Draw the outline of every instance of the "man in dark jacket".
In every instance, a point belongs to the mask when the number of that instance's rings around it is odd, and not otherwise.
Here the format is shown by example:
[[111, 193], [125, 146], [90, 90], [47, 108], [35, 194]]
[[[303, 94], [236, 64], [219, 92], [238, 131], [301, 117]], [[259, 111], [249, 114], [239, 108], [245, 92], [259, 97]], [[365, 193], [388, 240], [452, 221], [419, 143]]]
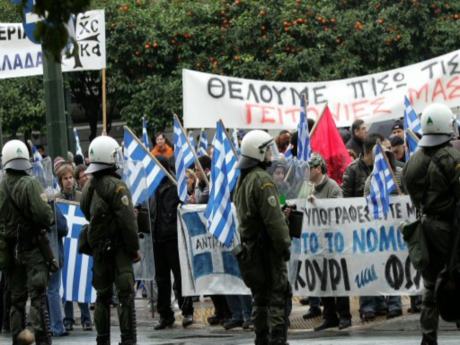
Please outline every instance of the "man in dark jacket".
[[352, 136], [348, 141], [346, 144], [346, 148], [354, 151], [357, 157], [363, 154], [363, 143], [367, 136], [367, 128], [363, 120], [359, 119], [353, 122], [351, 129]]
[[374, 159], [373, 156], [373, 148], [377, 142], [377, 140], [383, 141], [383, 137], [379, 134], [373, 133], [368, 136], [364, 142], [364, 154], [350, 164], [345, 171], [343, 178], [342, 188], [344, 197], [360, 197], [364, 196], [364, 191], [365, 181], [372, 171]]
[[[171, 307], [171, 270], [173, 274], [176, 296], [184, 318], [182, 323], [184, 328], [193, 323], [193, 302], [191, 297], [182, 298], [181, 287], [181, 275], [178, 248], [177, 225], [177, 207], [180, 202], [177, 191], [177, 187], [166, 176], [160, 184], [155, 193], [154, 197], [150, 199], [151, 223], [153, 231], [154, 251], [155, 265], [156, 275], [155, 279], [158, 287], [158, 300], [157, 309], [160, 316], [160, 320], [159, 324], [155, 326], [155, 330], [159, 330], [164, 329], [173, 325], [175, 321], [174, 313]], [[159, 156], [158, 159], [163, 166], [171, 173], [171, 169], [169, 163], [164, 157]]]

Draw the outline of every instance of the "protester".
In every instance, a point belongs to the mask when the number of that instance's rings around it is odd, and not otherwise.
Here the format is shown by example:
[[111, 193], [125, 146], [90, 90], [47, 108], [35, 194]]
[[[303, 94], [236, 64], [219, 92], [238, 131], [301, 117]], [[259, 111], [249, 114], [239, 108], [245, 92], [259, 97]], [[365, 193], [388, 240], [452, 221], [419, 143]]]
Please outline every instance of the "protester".
[[137, 344], [136, 321], [136, 314], [134, 300], [134, 275], [132, 263], [140, 260], [139, 250], [138, 229], [130, 193], [128, 188], [117, 173], [122, 163], [119, 159], [121, 155], [121, 149], [116, 141], [108, 136], [99, 136], [92, 141], [89, 148], [89, 154], [90, 164], [86, 172], [92, 175], [91, 179], [86, 185], [83, 191], [80, 204], [84, 216], [90, 223], [86, 238], [83, 248], [93, 256], [93, 279], [92, 284], [97, 294], [95, 310], [95, 322], [97, 334], [96, 341], [98, 345], [110, 345], [110, 305], [113, 293], [113, 285], [115, 284], [119, 302], [118, 309], [118, 316], [121, 335], [121, 345], [133, 345]]
[[287, 265], [290, 255], [290, 245], [291, 241], [286, 221], [279, 204], [279, 196], [272, 178], [265, 170], [271, 159], [270, 146], [274, 140], [266, 131], [254, 130], [247, 133], [242, 141], [240, 159], [238, 165], [241, 171], [235, 192], [234, 199], [239, 226], [238, 230], [241, 236], [242, 252], [237, 256], [244, 281], [251, 290], [254, 301], [253, 308], [253, 319], [256, 336], [255, 344], [285, 345], [287, 338], [288, 319], [291, 296], [290, 287], [287, 276]]
[[395, 135], [390, 138], [391, 147], [391, 151], [394, 155], [395, 161], [396, 166], [403, 168], [405, 161], [405, 150], [404, 139], [397, 135]]
[[[379, 295], [380, 296], [366, 296], [360, 298], [360, 306], [363, 317], [366, 321], [370, 321], [377, 315], [386, 316], [388, 320], [402, 315], [402, 307], [401, 296], [387, 296], [387, 297]], [[402, 172], [402, 168], [397, 166], [395, 157], [391, 151], [383, 149], [395, 180], [395, 182], [401, 192], [402, 186], [401, 180]], [[367, 197], [370, 193], [372, 173], [366, 180], [364, 190], [364, 196]], [[394, 195], [398, 195], [398, 190], [396, 189], [390, 194]], [[399, 136], [395, 138], [402, 140]]]
[[[309, 161], [310, 171], [310, 180], [314, 187], [314, 191], [308, 201], [314, 203], [316, 199], [342, 198], [342, 190], [335, 181], [327, 176], [327, 165], [324, 159], [318, 154], [314, 153]], [[348, 297], [326, 297], [321, 299], [324, 307], [323, 314], [323, 323], [319, 326], [315, 328], [315, 331], [319, 331], [337, 326], [340, 329], [344, 329], [351, 326], [351, 317], [349, 299]]]
[[88, 176], [86, 173], [86, 166], [82, 164], [75, 166], [74, 175], [74, 179], [76, 182], [76, 186], [78, 191], [82, 191], [84, 187], [88, 180]]
[[291, 134], [290, 132], [286, 130], [281, 130], [275, 140], [278, 150], [279, 153], [283, 153], [284, 154], [288, 148], [290, 144], [291, 138]]
[[[158, 289], [158, 298], [157, 309], [160, 316], [160, 321], [154, 328], [160, 330], [173, 326], [175, 320], [174, 313], [171, 307], [171, 271], [174, 277], [174, 281], [176, 288], [176, 296], [180, 307], [182, 311], [183, 319], [182, 324], [185, 329], [193, 323], [193, 302], [191, 298], [182, 296], [181, 275], [178, 247], [177, 228], [177, 207], [180, 201], [178, 197], [177, 186], [170, 181], [168, 177], [164, 177], [157, 189], [154, 196], [150, 200], [150, 207], [151, 227], [153, 231], [154, 250], [156, 281]], [[159, 156], [158, 160], [168, 172], [172, 172], [168, 161], [165, 157]]]
[[395, 136], [399, 137], [404, 140], [404, 127], [402, 121], [398, 119], [398, 120], [395, 121], [392, 127], [392, 129], [391, 136]]
[[[421, 123], [423, 135], [419, 143], [420, 149], [413, 154], [405, 166], [403, 172], [403, 181], [421, 220], [423, 235], [416, 243], [421, 249], [425, 246], [426, 250], [420, 251], [421, 261], [425, 263], [420, 267], [423, 280], [424, 289], [420, 322], [423, 335], [421, 345], [436, 345], [439, 319], [439, 312], [435, 295], [435, 286], [439, 273], [451, 260], [454, 230], [459, 230], [452, 227], [454, 217], [458, 216], [456, 205], [460, 200], [460, 152], [452, 147], [450, 142], [453, 137], [454, 131], [455, 118], [451, 111], [446, 105], [434, 103], [422, 110]], [[458, 265], [458, 261], [454, 262]]]
[[174, 151], [173, 146], [162, 132], [156, 134], [155, 139], [155, 144], [151, 152], [155, 157], [161, 156], [167, 158], [165, 159], [169, 159], [174, 156]]
[[367, 136], [367, 127], [363, 120], [358, 119], [353, 122], [351, 129], [351, 137], [346, 144], [346, 148], [353, 150], [358, 157], [363, 154], [363, 143]]
[[[81, 192], [77, 191], [74, 178], [74, 170], [72, 165], [68, 163], [61, 163], [55, 171], [56, 176], [61, 191], [55, 197], [67, 200], [80, 202], [81, 198]], [[84, 331], [92, 331], [92, 324], [89, 303], [78, 303], [81, 315], [81, 325]], [[72, 331], [75, 324], [73, 306], [73, 302], [69, 301], [64, 301], [64, 308], [65, 316], [63, 320], [66, 331]]]
[[233, 329], [238, 327], [242, 327], [244, 329], [249, 329], [253, 324], [251, 320], [252, 304], [252, 297], [249, 295], [226, 295], [225, 297], [228, 305], [231, 312], [231, 318], [223, 323], [223, 327], [227, 330]]
[[285, 181], [286, 175], [288, 171], [288, 167], [286, 162], [282, 161], [277, 161], [273, 163], [272, 170], [272, 176], [278, 190], [279, 194], [285, 197], [286, 198], [290, 198], [291, 196], [290, 191], [290, 187], [289, 183]]
[[189, 202], [194, 203], [191, 198], [194, 198], [195, 186], [197, 182], [197, 178], [195, 173], [192, 169], [188, 169], [186, 170], [187, 188], [187, 195], [189, 199]]
[[[343, 197], [347, 198], [350, 197], [363, 197], [364, 193], [365, 181], [372, 172], [374, 160], [373, 153], [373, 149], [376, 143], [383, 140], [383, 138], [380, 134], [372, 133], [367, 136], [363, 144], [363, 154], [349, 165], [344, 173], [342, 187], [343, 193]], [[373, 320], [375, 317], [374, 303], [366, 304], [366, 297], [360, 297], [360, 315], [363, 320], [368, 321]], [[357, 120], [353, 123], [357, 125]]]

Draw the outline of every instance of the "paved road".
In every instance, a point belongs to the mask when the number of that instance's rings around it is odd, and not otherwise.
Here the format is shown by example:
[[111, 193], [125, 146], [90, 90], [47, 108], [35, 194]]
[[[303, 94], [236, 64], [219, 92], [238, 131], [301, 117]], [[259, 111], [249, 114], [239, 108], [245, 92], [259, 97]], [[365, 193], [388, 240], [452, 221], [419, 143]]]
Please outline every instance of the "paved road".
[[[308, 326], [300, 324], [301, 315], [306, 309], [302, 306], [295, 306], [291, 319], [294, 327], [289, 333], [289, 344], [294, 345], [304, 344], [313, 345], [419, 345], [421, 339], [418, 319], [420, 315], [408, 315], [392, 320], [381, 318], [374, 322], [364, 324], [354, 317], [353, 326], [349, 329], [342, 331], [335, 329], [322, 332], [315, 332], [308, 330]], [[175, 313], [177, 321], [174, 328], [161, 331], [154, 331], [153, 326], [157, 319], [152, 320], [145, 300], [136, 300], [138, 319], [138, 345], [246, 345], [253, 344], [253, 332], [240, 329], [226, 331], [221, 327], [210, 327], [203, 322], [212, 310], [207, 303], [196, 304], [195, 313], [196, 323], [189, 328], [185, 329], [181, 328], [179, 312]], [[95, 332], [83, 332], [78, 324], [69, 337], [53, 338], [53, 345], [90, 345], [95, 344]], [[441, 323], [439, 345], [460, 345], [460, 333], [453, 324]], [[120, 339], [115, 309], [112, 309], [112, 344], [117, 344]], [[12, 344], [9, 335], [0, 334], [0, 345]], [[313, 321], [319, 323], [320, 319]]]

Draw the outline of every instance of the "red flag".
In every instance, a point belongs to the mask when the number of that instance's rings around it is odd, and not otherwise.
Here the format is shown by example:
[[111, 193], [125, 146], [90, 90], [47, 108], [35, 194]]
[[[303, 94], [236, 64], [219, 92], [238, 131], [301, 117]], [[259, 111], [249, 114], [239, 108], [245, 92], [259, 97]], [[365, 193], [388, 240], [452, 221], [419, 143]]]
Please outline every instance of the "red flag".
[[311, 143], [312, 151], [320, 154], [325, 160], [327, 164], [327, 174], [341, 186], [343, 173], [352, 160], [340, 135], [328, 106], [326, 106], [322, 115], [319, 119], [311, 136]]

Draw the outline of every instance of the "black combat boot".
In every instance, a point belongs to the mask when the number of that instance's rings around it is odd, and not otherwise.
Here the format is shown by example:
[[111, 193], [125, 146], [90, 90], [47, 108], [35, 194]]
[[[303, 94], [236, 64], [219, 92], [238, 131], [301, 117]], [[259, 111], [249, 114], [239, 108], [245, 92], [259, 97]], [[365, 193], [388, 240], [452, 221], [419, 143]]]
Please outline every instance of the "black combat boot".
[[35, 335], [35, 344], [38, 345], [51, 345], [52, 343], [51, 337], [45, 332], [36, 332]]
[[256, 331], [255, 345], [269, 345], [269, 341], [268, 330], [266, 331], [260, 331], [258, 332]]
[[423, 334], [421, 345], [437, 345], [437, 334], [433, 332], [434, 333], [427, 333]]
[[287, 333], [285, 328], [284, 327], [278, 328], [278, 327], [272, 329], [269, 342], [268, 344], [271, 345], [288, 345], [287, 340]]
[[108, 334], [104, 335], [97, 335], [96, 340], [96, 344], [99, 345], [110, 345], [110, 335]]

